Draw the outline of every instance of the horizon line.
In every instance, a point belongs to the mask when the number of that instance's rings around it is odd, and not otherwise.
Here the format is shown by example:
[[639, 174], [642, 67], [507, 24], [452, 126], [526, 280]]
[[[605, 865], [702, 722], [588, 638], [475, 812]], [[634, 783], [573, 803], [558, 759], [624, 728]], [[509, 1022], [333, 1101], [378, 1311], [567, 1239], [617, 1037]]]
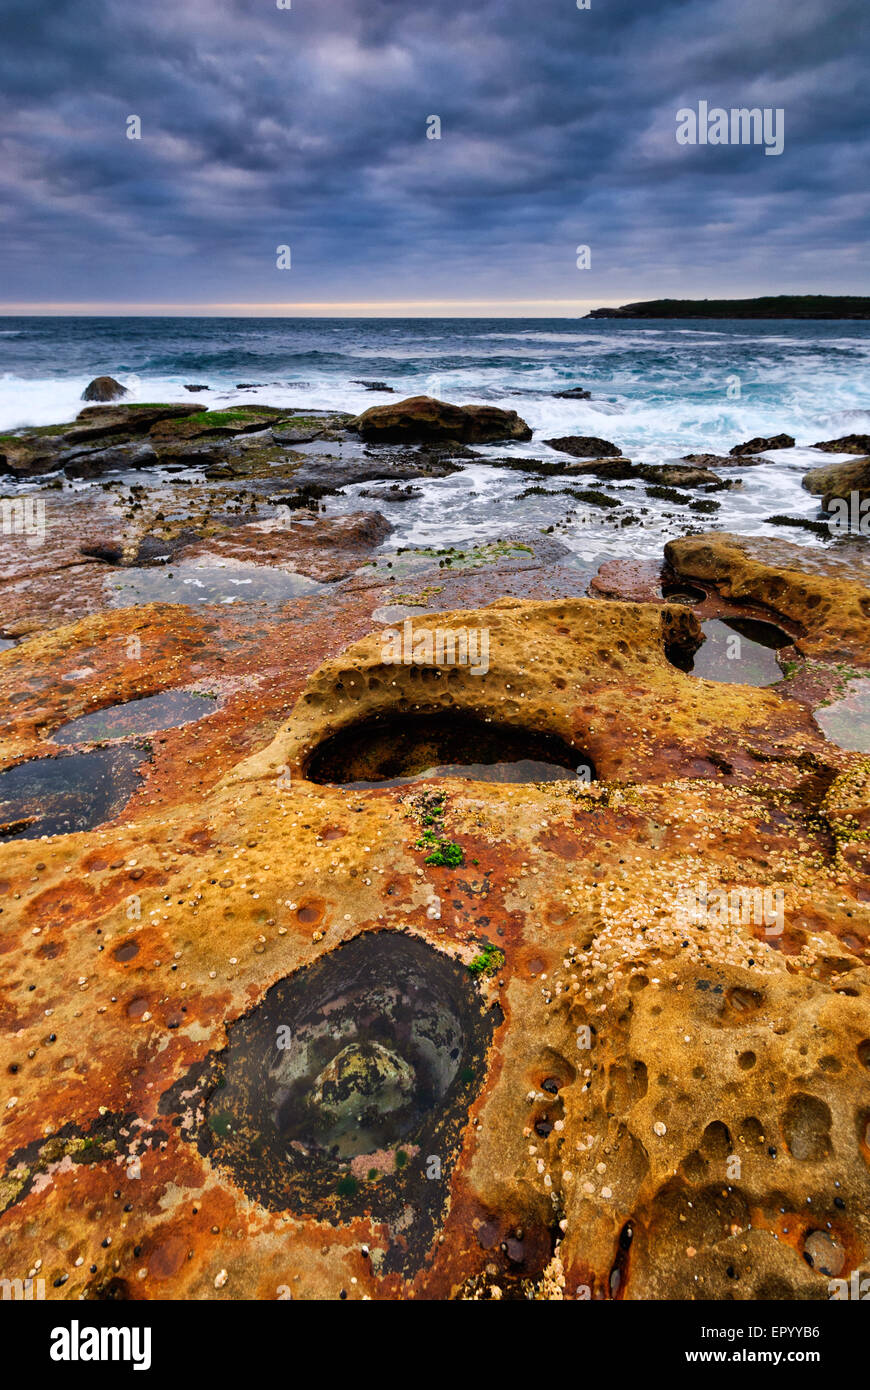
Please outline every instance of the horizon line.
[[[123, 303], [84, 301], [45, 303], [23, 302], [0, 305], [0, 317], [67, 316], [127, 317], [132, 316], [208, 317], [217, 316], [260, 317], [298, 317], [407, 316], [409, 311], [428, 311], [419, 316], [450, 317], [438, 310], [461, 311], [454, 316], [480, 317], [479, 310], [488, 308], [494, 317], [511, 317], [520, 309], [527, 314], [534, 309], [561, 310], [565, 316], [575, 317], [595, 307], [617, 307], [616, 302], [603, 304], [598, 300], [553, 299], [478, 300], [438, 299], [378, 301], [301, 301], [284, 303], [226, 302], [188, 304], [180, 303]], [[550, 312], [547, 317], [561, 316]]]

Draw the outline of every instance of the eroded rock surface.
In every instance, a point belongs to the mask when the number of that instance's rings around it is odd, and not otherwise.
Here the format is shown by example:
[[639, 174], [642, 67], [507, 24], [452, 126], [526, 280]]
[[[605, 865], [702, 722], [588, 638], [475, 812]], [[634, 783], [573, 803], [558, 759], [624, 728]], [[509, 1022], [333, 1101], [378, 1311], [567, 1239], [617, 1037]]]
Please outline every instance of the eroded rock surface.
[[797, 645], [808, 654], [828, 657], [847, 656], [866, 664], [870, 655], [870, 592], [865, 584], [849, 576], [866, 571], [867, 560], [843, 560], [815, 551], [810, 554], [790, 543], [759, 538], [748, 539], [721, 532], [685, 537], [668, 543], [665, 548], [666, 557], [675, 572], [684, 577], [711, 581], [726, 597], [751, 601], [800, 625], [801, 633]]
[[[5, 1251], [23, 1274], [41, 1258], [52, 1297], [357, 1297], [440, 1296], [745, 1297], [826, 1297], [830, 1262], [849, 1272], [867, 1255], [868, 1000], [867, 759], [832, 747], [806, 712], [774, 691], [705, 683], [671, 665], [668, 647], [696, 635], [697, 619], [685, 607], [582, 600], [502, 603], [424, 620], [429, 627], [489, 628], [490, 672], [385, 663], [380, 633], [354, 644], [332, 631], [337, 654], [303, 682], [325, 637], [269, 627], [230, 663], [232, 697], [203, 723], [159, 735], [142, 789], [108, 828], [0, 846], [4, 899], [4, 1069], [12, 1088], [2, 1122]], [[282, 1198], [269, 1124], [214, 1088], [234, 1044], [262, 1018], [298, 1032], [299, 1020], [266, 1003], [308, 966], [327, 965], [369, 934], [400, 933], [459, 963], [490, 1033], [464, 1093], [460, 1067], [455, 1129], [416, 1146], [413, 1129], [335, 1157], [303, 1198]], [[515, 785], [453, 779], [365, 791], [307, 781], [304, 761], [323, 739], [381, 710], [398, 719], [422, 708], [461, 711], [563, 739], [594, 760], [598, 780]], [[17, 758], [39, 748], [40, 677], [61, 649], [69, 670], [92, 667], [51, 719], [136, 691], [104, 639], [135, 635], [152, 655], [151, 684], [181, 683], [216, 650], [204, 615], [191, 614], [170, 640], [166, 611], [119, 610], [17, 648]], [[409, 1102], [412, 1064], [393, 1036], [337, 1037], [306, 1094], [327, 1123], [344, 1126], [344, 1089], [358, 1087], [390, 1115]], [[255, 1101], [291, 1062], [266, 1028], [263, 1055], [239, 1095]], [[723, 922], [713, 905], [719, 888], [751, 906]], [[301, 696], [273, 737], [269, 727], [295, 688]]]
[[[602, 567], [593, 600], [560, 544], [546, 535], [381, 557], [382, 517], [262, 512], [296, 487], [305, 467], [328, 488], [327, 464], [378, 467], [337, 416], [202, 422], [193, 404], [190, 430], [128, 429], [124, 410], [56, 429], [59, 450], [83, 427], [94, 450], [148, 443], [162, 461], [214, 449], [217, 487], [130, 484], [64, 499], [68, 521], [32, 553], [3, 536], [3, 630], [21, 640], [0, 654], [0, 776], [22, 781], [80, 755], [56, 744], [73, 730], [116, 739], [125, 704], [136, 738], [112, 742], [132, 778], [84, 830], [31, 839], [28, 815], [10, 816], [0, 848], [0, 1242], [5, 1277], [44, 1276], [49, 1299], [263, 1298], [829, 1298], [829, 1284], [870, 1261], [870, 758], [826, 739], [813, 708], [866, 669], [870, 607], [866, 560], [853, 547], [809, 548], [713, 533], [679, 539], [660, 561]], [[106, 606], [124, 576], [193, 574], [208, 556], [240, 578], [258, 565], [319, 577], [299, 598], [268, 602]], [[763, 688], [703, 679], [684, 668], [709, 618], [744, 614], [781, 624], [790, 641], [780, 683]], [[454, 775], [425, 774], [445, 728], [472, 730]], [[164, 693], [179, 722], [145, 728], [135, 705]], [[188, 721], [192, 696], [210, 696], [208, 717]], [[415, 781], [389, 776], [394, 748]], [[506, 753], [523, 780], [492, 771]], [[415, 460], [461, 458], [442, 445]]]

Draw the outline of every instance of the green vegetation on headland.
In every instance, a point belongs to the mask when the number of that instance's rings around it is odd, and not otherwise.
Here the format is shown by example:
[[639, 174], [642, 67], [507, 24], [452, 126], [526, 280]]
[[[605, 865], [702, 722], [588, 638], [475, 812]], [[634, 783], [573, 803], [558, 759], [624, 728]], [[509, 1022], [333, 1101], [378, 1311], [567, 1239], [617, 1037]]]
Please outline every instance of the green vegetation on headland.
[[221, 427], [264, 417], [282, 414], [278, 408], [268, 407], [238, 407], [221, 411], [202, 411], [186, 417], [186, 423], [204, 424], [216, 427]]
[[712, 318], [811, 319], [870, 319], [870, 296], [782, 295], [744, 299], [722, 299], [686, 300], [662, 299], [627, 304], [618, 308], [602, 308], [591, 311], [587, 318]]

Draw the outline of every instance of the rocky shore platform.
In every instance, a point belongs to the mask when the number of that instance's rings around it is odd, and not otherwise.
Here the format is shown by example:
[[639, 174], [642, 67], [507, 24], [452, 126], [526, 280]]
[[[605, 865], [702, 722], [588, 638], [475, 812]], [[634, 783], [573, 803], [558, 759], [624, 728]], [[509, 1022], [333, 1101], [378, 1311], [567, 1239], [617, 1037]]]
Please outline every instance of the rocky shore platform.
[[[388, 551], [389, 523], [376, 511], [327, 516], [318, 501], [350, 480], [397, 488], [449, 473], [481, 443], [528, 439], [523, 420], [492, 408], [414, 400], [347, 414], [100, 404], [68, 424], [0, 438], [0, 463], [45, 533], [8, 526], [0, 537], [0, 687], [6, 713], [0, 739], [0, 1266], [7, 1278], [44, 1278], [47, 1299], [826, 1299], [853, 1271], [870, 1267], [870, 748], [862, 742], [870, 683], [870, 585], [865, 539], [821, 548], [705, 530], [671, 541], [658, 562], [611, 559], [589, 584], [553, 535], [521, 533], [467, 549]], [[806, 484], [826, 500], [864, 486], [864, 458]], [[733, 660], [731, 676], [703, 660], [721, 636]], [[583, 453], [563, 471], [593, 471]], [[756, 647], [774, 668], [756, 675]]]

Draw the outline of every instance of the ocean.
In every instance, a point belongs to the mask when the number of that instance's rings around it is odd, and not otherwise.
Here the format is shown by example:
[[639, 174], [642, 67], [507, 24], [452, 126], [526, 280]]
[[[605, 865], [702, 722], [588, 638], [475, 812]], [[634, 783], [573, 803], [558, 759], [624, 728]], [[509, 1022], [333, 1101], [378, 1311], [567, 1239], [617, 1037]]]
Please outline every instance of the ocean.
[[[774, 452], [759, 468], [734, 467], [744, 487], [716, 495], [720, 510], [704, 523], [749, 534], [766, 533], [806, 545], [825, 544], [808, 532], [770, 527], [770, 514], [816, 517], [819, 504], [800, 485], [804, 471], [834, 458], [807, 447], [819, 440], [870, 430], [870, 323], [842, 321], [483, 319], [0, 318], [0, 430], [74, 419], [86, 382], [101, 373], [116, 376], [139, 401], [202, 401], [214, 409], [242, 402], [359, 411], [373, 405], [424, 392], [456, 403], [480, 400], [516, 410], [535, 431], [532, 442], [510, 446], [511, 457], [559, 458], [542, 441], [565, 434], [603, 435], [635, 461], [658, 463], [696, 452], [724, 454], [749, 437], [789, 433], [796, 448]], [[395, 527], [390, 545], [445, 543], [496, 536], [521, 524], [539, 528], [563, 520], [565, 497], [555, 497], [560, 482], [474, 463], [454, 477], [423, 484], [421, 500], [380, 506]], [[614, 489], [622, 502], [644, 501], [643, 524], [617, 535], [594, 515], [567, 540], [588, 564], [603, 553], [656, 553], [667, 536], [698, 527], [699, 518], [652, 499], [632, 482]], [[350, 488], [326, 505], [331, 510], [374, 504]], [[590, 390], [591, 400], [559, 400], [554, 393], [577, 386]], [[396, 395], [369, 391], [359, 381], [383, 381]], [[544, 490], [518, 502], [522, 481]], [[478, 450], [485, 458], [505, 455], [499, 445]], [[186, 384], [210, 388], [191, 394]]]

